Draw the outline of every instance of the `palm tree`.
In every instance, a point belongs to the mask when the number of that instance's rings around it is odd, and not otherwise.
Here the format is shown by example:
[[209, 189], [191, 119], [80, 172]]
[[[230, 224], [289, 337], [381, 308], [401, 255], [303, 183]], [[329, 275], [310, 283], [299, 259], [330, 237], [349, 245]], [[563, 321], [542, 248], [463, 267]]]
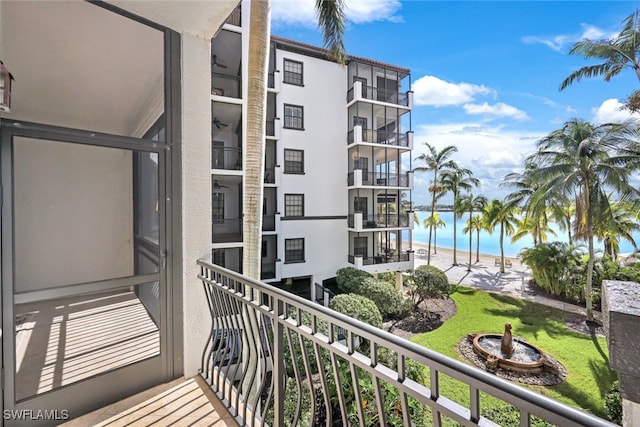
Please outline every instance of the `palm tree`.
[[427, 265], [430, 265], [431, 247], [431, 238], [433, 226], [433, 219], [435, 208], [437, 198], [441, 196], [439, 189], [438, 172], [443, 169], [453, 169], [456, 165], [454, 161], [448, 159], [452, 154], [458, 151], [457, 146], [448, 146], [439, 151], [433, 146], [428, 143], [424, 143], [428, 151], [420, 155], [415, 159], [425, 163], [425, 166], [414, 167], [413, 171], [434, 171], [433, 180], [430, 188], [432, 196], [431, 213], [432, 222], [429, 228], [428, 246], [427, 255]]
[[525, 213], [525, 218], [522, 220], [523, 232], [526, 228], [526, 233], [518, 233], [519, 239], [524, 234], [530, 233], [533, 238], [534, 246], [543, 241], [543, 236], [544, 230], [548, 230], [547, 203], [547, 199], [539, 199], [534, 197], [539, 184], [535, 182], [534, 171], [538, 166], [530, 162], [526, 162], [523, 173], [511, 173], [505, 176], [504, 181], [500, 186], [514, 188], [513, 192], [507, 195], [506, 201], [510, 203], [514, 203], [521, 207]]
[[[247, 110], [245, 163], [243, 213], [243, 275], [260, 280], [262, 233], [262, 216], [266, 113], [268, 59], [270, 31], [270, 0], [262, 0], [250, 2], [250, 19], [248, 68], [247, 77], [248, 86], [247, 95]], [[346, 58], [343, 39], [344, 29], [344, 0], [316, 0], [315, 6], [318, 17], [318, 24], [323, 32], [325, 46], [328, 50], [332, 59], [344, 65]]]
[[593, 41], [586, 39], [575, 43], [568, 54], [575, 55], [580, 55], [586, 58], [597, 58], [605, 61], [599, 64], [585, 66], [570, 74], [560, 85], [560, 90], [563, 90], [574, 82], [586, 78], [602, 76], [606, 82], [626, 68], [632, 68], [640, 81], [640, 61], [639, 57], [640, 47], [640, 13], [637, 9], [622, 22], [622, 30], [613, 39]]
[[436, 212], [433, 216], [429, 217], [424, 220], [423, 224], [425, 228], [429, 227], [434, 230], [434, 237], [433, 241], [434, 243], [434, 254], [437, 254], [436, 233], [437, 229], [447, 227], [445, 222]]
[[480, 231], [484, 228], [484, 224], [481, 215], [474, 215], [471, 219], [467, 221], [469, 223], [470, 231], [476, 231], [476, 263], [480, 261], [479, 258], [479, 247]]
[[456, 203], [459, 197], [460, 190], [470, 191], [475, 186], [479, 185], [480, 180], [472, 176], [472, 171], [468, 169], [456, 167], [450, 170], [444, 170], [441, 175], [441, 182], [443, 189], [451, 191], [453, 195], [453, 203], [454, 207], [453, 212], [454, 216], [453, 227], [453, 264], [451, 265], [457, 266], [457, 237], [456, 223], [463, 213], [461, 210], [456, 210]]
[[505, 274], [504, 249], [504, 238], [505, 234], [510, 236], [514, 233], [516, 225], [518, 221], [516, 214], [518, 208], [515, 203], [507, 201], [502, 201], [498, 199], [494, 199], [485, 207], [484, 214], [484, 219], [486, 228], [491, 234], [499, 224], [500, 228], [500, 237], [499, 241], [500, 245], [500, 272]]
[[601, 222], [597, 223], [594, 227], [594, 232], [596, 236], [604, 242], [604, 252], [610, 256], [615, 260], [619, 252], [619, 243], [622, 238], [631, 243], [636, 251], [637, 245], [633, 237], [633, 232], [640, 231], [640, 225], [637, 220], [637, 212], [631, 204], [620, 201], [610, 202], [611, 216], [611, 221]]
[[[459, 198], [459, 205], [457, 209], [467, 211], [469, 212], [469, 219], [466, 221], [470, 224], [473, 223], [473, 211], [482, 211], [485, 207], [487, 203], [487, 198], [481, 195], [474, 197], [472, 193]], [[469, 227], [469, 260], [467, 270], [469, 272], [471, 271], [472, 259], [472, 231]], [[478, 246], [479, 244], [479, 229], [478, 231]], [[477, 255], [477, 261], [479, 261], [479, 255]]]
[[538, 142], [538, 151], [529, 157], [530, 161], [535, 161], [539, 166], [535, 173], [542, 183], [535, 197], [546, 198], [558, 193], [574, 197], [576, 210], [573, 226], [574, 238], [588, 242], [589, 257], [585, 290], [587, 317], [589, 321], [593, 320], [593, 314], [591, 297], [592, 289], [593, 269], [595, 257], [594, 238], [599, 223], [612, 222], [612, 212], [607, 191], [615, 191], [623, 200], [630, 197], [637, 197], [640, 193], [628, 183], [630, 175], [639, 168], [639, 156], [625, 150], [631, 140], [635, 140], [636, 129], [623, 124], [607, 124], [596, 126], [580, 119], [572, 119], [564, 124], [562, 128], [551, 133]]

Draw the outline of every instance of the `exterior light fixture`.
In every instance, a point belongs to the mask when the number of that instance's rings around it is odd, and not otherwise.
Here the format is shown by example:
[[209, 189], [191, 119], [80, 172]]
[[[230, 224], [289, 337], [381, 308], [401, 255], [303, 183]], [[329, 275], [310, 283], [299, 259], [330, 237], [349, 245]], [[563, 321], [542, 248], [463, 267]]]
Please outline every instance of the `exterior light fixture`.
[[11, 112], [11, 95], [12, 81], [14, 81], [13, 75], [9, 71], [4, 65], [0, 60], [0, 112]]

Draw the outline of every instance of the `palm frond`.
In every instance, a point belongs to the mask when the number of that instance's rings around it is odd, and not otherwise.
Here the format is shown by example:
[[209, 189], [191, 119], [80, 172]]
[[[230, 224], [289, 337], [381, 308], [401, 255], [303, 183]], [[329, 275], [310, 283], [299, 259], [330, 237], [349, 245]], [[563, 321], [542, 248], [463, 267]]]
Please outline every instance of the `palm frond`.
[[344, 43], [345, 13], [345, 4], [344, 0], [316, 0], [315, 7], [317, 15], [319, 28], [323, 31], [324, 47], [329, 51], [329, 55], [332, 59], [341, 64], [346, 64], [346, 56]]

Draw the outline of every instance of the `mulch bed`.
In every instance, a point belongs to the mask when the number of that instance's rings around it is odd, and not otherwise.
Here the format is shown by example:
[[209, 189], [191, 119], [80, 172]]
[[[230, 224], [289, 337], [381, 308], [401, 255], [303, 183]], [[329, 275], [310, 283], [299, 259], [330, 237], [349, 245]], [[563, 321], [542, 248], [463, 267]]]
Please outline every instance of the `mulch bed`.
[[402, 319], [389, 320], [383, 324], [383, 329], [405, 339], [409, 339], [415, 335], [436, 329], [457, 312], [457, 308], [453, 300], [449, 298], [443, 299], [430, 299], [425, 301], [419, 306], [419, 310], [413, 312], [408, 316]]

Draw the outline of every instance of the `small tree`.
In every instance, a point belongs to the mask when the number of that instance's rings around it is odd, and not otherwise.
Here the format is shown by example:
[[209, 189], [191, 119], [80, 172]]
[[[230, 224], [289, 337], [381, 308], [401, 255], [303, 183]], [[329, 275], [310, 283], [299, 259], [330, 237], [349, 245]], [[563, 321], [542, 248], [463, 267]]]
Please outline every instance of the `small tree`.
[[333, 298], [328, 306], [333, 310], [354, 318], [378, 328], [382, 328], [382, 316], [379, 310], [373, 301], [361, 295], [351, 294], [342, 294]]
[[401, 292], [388, 282], [374, 278], [366, 278], [359, 290], [358, 294], [366, 297], [373, 301], [379, 310], [383, 318], [390, 316], [400, 315], [410, 310], [410, 303], [407, 304]]
[[444, 298], [449, 296], [453, 291], [453, 287], [449, 282], [445, 273], [436, 267], [427, 265], [422, 265], [416, 269], [408, 279], [409, 283], [409, 294], [413, 300], [415, 310], [425, 300], [431, 298]]
[[373, 277], [371, 274], [365, 271], [356, 269], [352, 267], [348, 267], [337, 270], [336, 277], [336, 282], [339, 289], [345, 293], [358, 293], [359, 289], [362, 285], [365, 279]]

